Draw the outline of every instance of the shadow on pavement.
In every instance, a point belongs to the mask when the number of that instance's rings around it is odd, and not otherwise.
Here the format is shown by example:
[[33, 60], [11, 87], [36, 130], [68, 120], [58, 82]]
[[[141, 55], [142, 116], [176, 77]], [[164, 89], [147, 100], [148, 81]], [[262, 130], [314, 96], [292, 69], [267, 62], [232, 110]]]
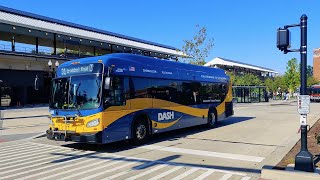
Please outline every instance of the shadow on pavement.
[[95, 153], [90, 153], [79, 155], [70, 154], [66, 153], [51, 153], [51, 155], [58, 156], [65, 156], [61, 158], [63, 159], [59, 159], [49, 162], [52, 163], [58, 163], [75, 160], [80, 158], [95, 159], [110, 161], [116, 161], [127, 162], [132, 163], [130, 162], [143, 163], [143, 164], [136, 166], [135, 166], [130, 169], [135, 170], [139, 170], [144, 169], [161, 164], [176, 166], [188, 167], [199, 168], [206, 168], [219, 170], [224, 171], [233, 171], [249, 173], [254, 173], [256, 174], [261, 173], [261, 169], [244, 168], [240, 167], [222, 166], [213, 165], [201, 164], [186, 163], [178, 162], [172, 162], [172, 160], [175, 160], [181, 157], [183, 155], [174, 155], [163, 158], [156, 160], [140, 159], [132, 157], [126, 157], [122, 156], [114, 157], [112, 155], [103, 157], [99, 156], [100, 152], [93, 152]]
[[[207, 131], [214, 131], [215, 128], [208, 128], [206, 125], [199, 125], [201, 126], [197, 126], [176, 130], [172, 131], [153, 135], [152, 136], [147, 144], [152, 144], [164, 141], [174, 141], [178, 140], [182, 138], [186, 138], [189, 134], [190, 135]], [[136, 148], [136, 146], [130, 145], [132, 144], [128, 141], [122, 141], [118, 142], [100, 145], [91, 144], [75, 143], [66, 144], [64, 145], [63, 146], [75, 149], [82, 150], [88, 150], [92, 151], [105, 152], [114, 153]], [[231, 117], [218, 123], [218, 125], [216, 128], [222, 128], [222, 127], [234, 124], [243, 122], [254, 118], [256, 117], [238, 117], [234, 116], [236, 117]]]

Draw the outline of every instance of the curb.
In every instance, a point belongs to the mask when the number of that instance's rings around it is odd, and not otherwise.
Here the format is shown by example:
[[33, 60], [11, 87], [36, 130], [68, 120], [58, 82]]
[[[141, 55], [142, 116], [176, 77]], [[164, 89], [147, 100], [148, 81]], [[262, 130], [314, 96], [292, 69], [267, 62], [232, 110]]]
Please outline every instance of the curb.
[[320, 173], [319, 175], [320, 169], [316, 167], [315, 172], [308, 172], [298, 171], [294, 170], [294, 166], [295, 165], [291, 164], [285, 169], [287, 170], [279, 170], [271, 169], [270, 166], [266, 167], [264, 166], [261, 171], [261, 178], [267, 180], [287, 180], [285, 179], [292, 180], [319, 180], [320, 178]]

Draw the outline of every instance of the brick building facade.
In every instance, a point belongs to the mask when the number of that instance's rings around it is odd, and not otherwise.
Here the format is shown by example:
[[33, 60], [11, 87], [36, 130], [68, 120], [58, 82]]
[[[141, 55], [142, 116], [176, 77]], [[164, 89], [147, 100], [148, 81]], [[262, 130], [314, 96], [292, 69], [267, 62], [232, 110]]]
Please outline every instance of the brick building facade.
[[320, 80], [320, 48], [316, 49], [314, 49], [313, 52], [313, 75], [315, 79]]

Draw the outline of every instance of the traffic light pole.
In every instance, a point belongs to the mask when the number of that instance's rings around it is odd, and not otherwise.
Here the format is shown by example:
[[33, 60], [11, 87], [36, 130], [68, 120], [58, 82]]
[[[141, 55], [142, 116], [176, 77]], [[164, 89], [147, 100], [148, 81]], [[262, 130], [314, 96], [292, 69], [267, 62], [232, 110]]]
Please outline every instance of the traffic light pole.
[[[307, 93], [307, 79], [306, 75], [307, 67], [307, 21], [308, 17], [306, 15], [302, 15], [300, 19], [300, 24], [285, 25], [284, 28], [279, 28], [277, 32], [277, 45], [278, 49], [282, 51], [286, 54], [289, 52], [300, 52], [301, 59], [300, 74], [300, 94], [298, 97], [298, 111], [300, 115], [301, 145], [300, 152], [296, 155], [295, 160], [295, 170], [310, 172], [314, 172], [314, 166], [313, 155], [308, 151], [307, 144], [307, 114], [309, 113], [310, 105], [310, 97]], [[301, 33], [301, 42], [300, 49], [288, 49], [290, 46], [290, 32], [288, 28], [292, 27], [300, 27]]]
[[[300, 152], [296, 155], [295, 160], [295, 170], [305, 171], [310, 172], [314, 172], [314, 166], [313, 155], [308, 151], [307, 142], [307, 126], [306, 122], [302, 124], [301, 125], [301, 147]], [[307, 19], [308, 19], [306, 15], [302, 15], [300, 19], [301, 39], [300, 53], [301, 59], [301, 69], [300, 80], [301, 84], [300, 93], [302, 95], [307, 95], [307, 79], [306, 75], [307, 65]], [[304, 116], [306, 121], [306, 113], [300, 116]]]

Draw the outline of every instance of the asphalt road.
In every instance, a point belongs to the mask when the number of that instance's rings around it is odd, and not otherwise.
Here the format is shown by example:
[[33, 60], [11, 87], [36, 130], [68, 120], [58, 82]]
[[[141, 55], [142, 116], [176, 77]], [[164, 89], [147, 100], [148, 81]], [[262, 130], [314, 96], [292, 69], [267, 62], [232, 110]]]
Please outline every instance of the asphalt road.
[[[299, 130], [299, 117], [295, 103], [278, 102], [277, 103], [245, 104], [235, 106], [235, 116], [221, 122], [217, 128], [211, 129], [201, 126], [175, 131], [154, 136], [148, 144], [138, 147], [132, 146], [125, 142], [121, 142], [104, 145], [90, 145], [57, 141], [50, 141], [45, 138], [28, 139], [8, 142], [0, 143], [0, 179], [244, 179], [258, 179], [262, 166], [274, 166], [287, 153], [300, 137]], [[308, 122], [311, 126], [320, 117], [320, 104], [311, 104], [311, 113], [308, 117]]]

